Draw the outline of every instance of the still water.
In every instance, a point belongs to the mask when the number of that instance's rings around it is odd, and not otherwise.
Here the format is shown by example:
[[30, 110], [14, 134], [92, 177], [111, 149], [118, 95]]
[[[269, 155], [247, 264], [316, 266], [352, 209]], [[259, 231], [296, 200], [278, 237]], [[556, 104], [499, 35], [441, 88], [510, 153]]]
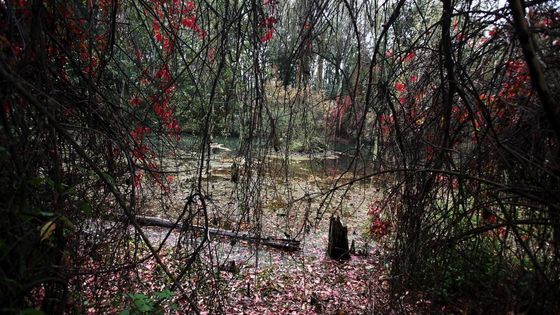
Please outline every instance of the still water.
[[[371, 164], [366, 154], [363, 152], [356, 156], [356, 149], [355, 145], [347, 143], [333, 143], [328, 150], [320, 152], [288, 152], [288, 155], [282, 148], [278, 153], [272, 149], [265, 149], [261, 152], [253, 153], [253, 159], [260, 153], [262, 156], [266, 156], [265, 162], [269, 172], [280, 176], [284, 174], [288, 171], [290, 176], [301, 177], [305, 177], [311, 174], [322, 176], [334, 176], [348, 172], [355, 172], [359, 173], [367, 171], [367, 165]], [[240, 151], [241, 147], [240, 141], [238, 137], [228, 137], [220, 136], [212, 138], [211, 145], [210, 160], [211, 164], [220, 167], [229, 167], [234, 159], [237, 161], [243, 160], [243, 155]], [[186, 152], [199, 152], [201, 141], [200, 137], [189, 135], [183, 135], [178, 146]], [[192, 157], [196, 159], [198, 155]]]

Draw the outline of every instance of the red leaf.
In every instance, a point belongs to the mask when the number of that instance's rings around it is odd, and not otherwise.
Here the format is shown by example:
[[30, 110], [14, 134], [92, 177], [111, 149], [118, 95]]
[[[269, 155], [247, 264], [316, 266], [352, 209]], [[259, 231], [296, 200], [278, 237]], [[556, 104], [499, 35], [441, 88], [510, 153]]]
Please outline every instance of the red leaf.
[[394, 86], [397, 91], [401, 93], [404, 92], [406, 87], [405, 84], [404, 84], [400, 82], [396, 82]]
[[264, 36], [261, 37], [261, 42], [264, 43], [265, 43], [273, 38], [274, 30], [275, 29], [271, 29], [267, 31]]
[[260, 26], [262, 27], [271, 28], [276, 24], [277, 20], [272, 16], [268, 16], [261, 21]]
[[136, 97], [131, 98], [129, 101], [130, 104], [134, 107], [139, 106], [142, 102], [142, 101], [139, 97], [135, 96]]
[[416, 56], [414, 52], [409, 52], [405, 57], [403, 61], [406, 62], [408, 62], [415, 58], [415, 56]]
[[163, 42], [163, 38], [161, 33], [157, 32], [155, 35], [155, 38], [157, 42]]
[[153, 21], [153, 26], [154, 32], [159, 33], [160, 29], [159, 21], [158, 20], [154, 18]]
[[182, 25], [185, 27], [192, 29], [193, 29], [196, 24], [196, 18], [194, 17], [187, 17], [189, 18], [184, 18], [182, 21]]
[[171, 76], [167, 67], [168, 66], [163, 66], [156, 74], [156, 78], [161, 79], [167, 82], [171, 81]]
[[191, 12], [195, 10], [196, 8], [196, 4], [194, 2], [190, 1], [188, 1], [186, 6], [187, 12]]
[[198, 30], [198, 35], [199, 39], [204, 40], [206, 36], [206, 31], [202, 29]]
[[151, 130], [149, 127], [141, 125], [137, 125], [137, 126], [134, 130], [130, 132], [130, 137], [131, 135], [132, 139], [138, 142], [142, 142], [142, 137], [143, 139], [144, 135], [148, 134], [152, 131]]
[[169, 52], [173, 51], [174, 45], [173, 41], [168, 38], [165, 38], [163, 43], [163, 47], [164, 51]]

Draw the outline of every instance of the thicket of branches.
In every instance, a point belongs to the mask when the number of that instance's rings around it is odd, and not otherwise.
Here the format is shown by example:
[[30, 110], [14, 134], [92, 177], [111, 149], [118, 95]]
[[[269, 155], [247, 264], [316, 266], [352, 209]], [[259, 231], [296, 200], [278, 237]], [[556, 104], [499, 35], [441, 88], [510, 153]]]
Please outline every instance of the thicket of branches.
[[[234, 163], [236, 179], [231, 197], [235, 202], [236, 227], [244, 222], [257, 236], [261, 234], [267, 172], [266, 156], [272, 152], [283, 156], [281, 193], [288, 196], [289, 210], [297, 213], [303, 199], [292, 196], [289, 154], [295, 151], [327, 151], [340, 139], [351, 143], [353, 159], [345, 175], [314, 195], [324, 199], [314, 211], [318, 221], [329, 208], [341, 207], [336, 193], [366, 179], [383, 177], [384, 200], [370, 204], [371, 235], [392, 249], [392, 287], [395, 293], [415, 288], [443, 302], [477, 298], [502, 310], [550, 312], [558, 309], [560, 242], [560, 120], [558, 75], [560, 14], [554, 1], [511, 1], [502, 8], [492, 1], [293, 1], [85, 1], [33, 1], [0, 2], [0, 99], [2, 103], [0, 134], [0, 249], [2, 308], [8, 312], [41, 303], [45, 313], [117, 310], [127, 296], [115, 297], [110, 287], [133, 293], [146, 289], [135, 266], [151, 260], [162, 273], [156, 287], [172, 290], [184, 308], [197, 311], [197, 294], [215, 292], [205, 303], [219, 313], [223, 303], [212, 249], [208, 244], [206, 234], [182, 233], [172, 254], [151, 242], [134, 217], [146, 213], [150, 201], [176, 221], [208, 227], [212, 214], [206, 202], [214, 187], [208, 181], [212, 138], [231, 134], [241, 139]], [[175, 167], [183, 161], [185, 145], [196, 161], [185, 169]], [[286, 222], [287, 229], [299, 238], [303, 228]], [[182, 206], [170, 197], [179, 189], [185, 194]], [[186, 172], [190, 177], [179, 187], [172, 182]], [[192, 145], [183, 143], [187, 135], [196, 139]], [[162, 290], [158, 304], [166, 298]]]
[[[418, 34], [399, 36], [410, 40], [416, 62], [398, 64], [393, 73], [383, 85], [388, 86], [395, 82], [396, 95], [388, 96], [385, 88], [380, 88], [376, 98], [385, 99], [384, 113], [389, 116], [394, 128], [390, 132], [390, 141], [396, 143], [391, 156], [396, 159], [397, 183], [390, 190], [389, 200], [396, 198], [398, 204], [390, 215], [394, 215], [394, 257], [392, 270], [394, 289], [406, 289], [417, 283], [448, 302], [460, 297], [479, 299], [486, 308], [496, 307], [499, 313], [508, 307], [535, 312], [549, 312], [558, 307], [554, 298], [558, 293], [558, 188], [558, 107], [552, 99], [557, 98], [558, 78], [558, 12], [549, 5], [530, 6], [526, 21], [522, 2], [511, 0], [508, 7], [491, 9], [471, 1], [458, 3], [443, 1], [433, 24], [426, 24]], [[421, 8], [415, 8], [417, 15], [422, 13]]]

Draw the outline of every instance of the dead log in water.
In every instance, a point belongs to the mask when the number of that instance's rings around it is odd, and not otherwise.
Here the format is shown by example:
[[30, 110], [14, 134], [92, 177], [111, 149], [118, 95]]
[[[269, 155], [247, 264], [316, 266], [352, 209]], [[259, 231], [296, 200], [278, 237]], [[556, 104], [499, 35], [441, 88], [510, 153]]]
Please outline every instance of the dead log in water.
[[[252, 234], [246, 232], [226, 230], [217, 228], [208, 227], [207, 231], [209, 235], [221, 237], [225, 237], [238, 240], [245, 241], [250, 243], [263, 245], [274, 248], [290, 252], [300, 251], [300, 241], [282, 238], [262, 237], [258, 237]], [[201, 226], [191, 225], [186, 226], [180, 222], [176, 224], [175, 222], [157, 217], [141, 216], [136, 216], [136, 220], [139, 225], [146, 226], [152, 226], [184, 230], [191, 230], [204, 233], [206, 228]]]

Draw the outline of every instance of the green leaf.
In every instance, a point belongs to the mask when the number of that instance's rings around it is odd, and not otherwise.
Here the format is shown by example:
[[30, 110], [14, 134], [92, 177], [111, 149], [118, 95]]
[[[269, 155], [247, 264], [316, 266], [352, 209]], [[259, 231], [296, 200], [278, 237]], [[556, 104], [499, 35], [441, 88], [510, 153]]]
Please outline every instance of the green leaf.
[[148, 312], [152, 311], [153, 307], [152, 302], [149, 297], [143, 294], [128, 294], [128, 295], [133, 301], [133, 303], [135, 307], [138, 311], [144, 312]]
[[50, 217], [54, 217], [56, 214], [52, 212], [40, 211], [39, 210], [39, 215], [44, 217], [46, 218]]
[[92, 216], [93, 214], [93, 210], [91, 205], [89, 201], [85, 200], [81, 205], [80, 208], [81, 212], [88, 216]]
[[155, 296], [160, 299], [167, 299], [173, 296], [174, 294], [175, 293], [169, 290], [170, 289], [166, 289], [161, 292], [159, 292], [155, 293]]
[[139, 293], [141, 294], [128, 294], [129, 297], [134, 300], [143, 300], [147, 299], [147, 296], [143, 294]]
[[152, 309], [152, 305], [145, 300], [135, 300], [134, 303], [138, 310], [142, 312], [150, 312]]
[[28, 181], [31, 185], [36, 187], [45, 186], [45, 185], [51, 188], [55, 188], [55, 184], [53, 180], [49, 178], [36, 177], [29, 180]]
[[126, 309], [122, 311], [118, 314], [121, 315], [130, 315], [130, 310], [128, 309]]
[[40, 230], [40, 241], [43, 241], [49, 238], [50, 238], [56, 227], [56, 223], [52, 220], [50, 221], [49, 221], [42, 226]]

